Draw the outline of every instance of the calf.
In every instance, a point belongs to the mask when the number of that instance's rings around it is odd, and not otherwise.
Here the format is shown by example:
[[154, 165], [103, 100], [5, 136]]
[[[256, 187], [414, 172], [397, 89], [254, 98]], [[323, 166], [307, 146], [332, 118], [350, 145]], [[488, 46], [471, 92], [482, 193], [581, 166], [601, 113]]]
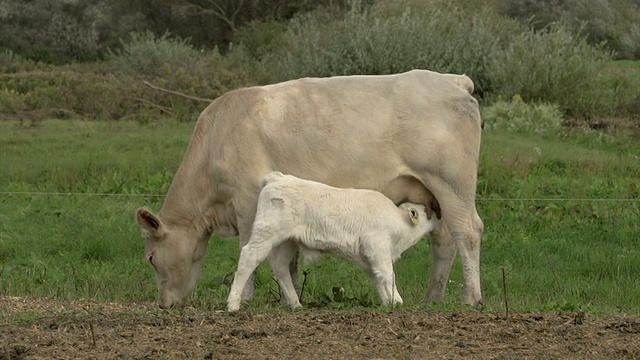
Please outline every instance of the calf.
[[[363, 269], [376, 286], [383, 304], [402, 304], [402, 299], [396, 288], [393, 263], [406, 250], [434, 229], [438, 220], [432, 214], [429, 206], [406, 203], [397, 206], [383, 194], [373, 190], [336, 188], [315, 181], [305, 180], [278, 172], [271, 172], [262, 178], [257, 210], [250, 240], [241, 250], [238, 266], [228, 299], [228, 310], [232, 312], [239, 310], [242, 292], [252, 272], [268, 257], [275, 276], [282, 290], [286, 302], [294, 309], [301, 306], [290, 275], [289, 265], [299, 249], [307, 262], [314, 261], [325, 253], [331, 253], [355, 263]], [[435, 200], [429, 192], [431, 200]]]

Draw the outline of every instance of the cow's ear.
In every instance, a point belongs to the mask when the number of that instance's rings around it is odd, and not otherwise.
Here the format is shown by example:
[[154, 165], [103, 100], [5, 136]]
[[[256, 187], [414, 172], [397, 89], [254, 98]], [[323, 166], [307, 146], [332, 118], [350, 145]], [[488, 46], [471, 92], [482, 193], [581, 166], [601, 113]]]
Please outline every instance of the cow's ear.
[[136, 220], [140, 227], [155, 236], [157, 236], [159, 230], [161, 226], [161, 220], [149, 210], [145, 208], [139, 208], [136, 212]]

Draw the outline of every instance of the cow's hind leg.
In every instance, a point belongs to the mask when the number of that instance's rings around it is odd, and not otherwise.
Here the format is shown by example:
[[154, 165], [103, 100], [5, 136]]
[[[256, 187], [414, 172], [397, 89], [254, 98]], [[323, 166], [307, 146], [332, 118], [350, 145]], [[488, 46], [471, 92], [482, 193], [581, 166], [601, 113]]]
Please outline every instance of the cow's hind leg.
[[[447, 205], [443, 205], [443, 219], [450, 235], [446, 237], [440, 234], [436, 247], [441, 247], [437, 250], [442, 258], [438, 260], [440, 268], [443, 273], [451, 268], [451, 257], [455, 256], [452, 247], [456, 249], [460, 256], [463, 268], [464, 283], [463, 288], [463, 304], [476, 305], [482, 302], [482, 298], [480, 282], [480, 247], [483, 224], [476, 211], [473, 201], [466, 202], [457, 197], [453, 199], [448, 199]], [[438, 274], [432, 273], [432, 281], [442, 282], [445, 278], [438, 278]], [[432, 294], [437, 292], [429, 292]]]
[[456, 248], [455, 243], [448, 230], [444, 221], [441, 221], [431, 235], [431, 246], [433, 263], [432, 264], [430, 280], [427, 290], [426, 301], [431, 302], [439, 302], [443, 301], [449, 280], [453, 262], [456, 254]]
[[[237, 217], [239, 237], [239, 241], [240, 253], [242, 253], [242, 249], [247, 245], [251, 236], [252, 230], [252, 223], [255, 216], [255, 212], [250, 216], [241, 217], [239, 216]], [[246, 283], [241, 290], [242, 291], [241, 296], [241, 300], [250, 300], [253, 298], [255, 290], [256, 270], [253, 270], [248, 276]]]

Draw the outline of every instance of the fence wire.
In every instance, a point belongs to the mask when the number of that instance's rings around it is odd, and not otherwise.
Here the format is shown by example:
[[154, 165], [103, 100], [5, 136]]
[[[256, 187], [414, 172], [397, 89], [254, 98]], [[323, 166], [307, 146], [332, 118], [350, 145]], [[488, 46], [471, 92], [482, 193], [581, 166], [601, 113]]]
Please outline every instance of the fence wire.
[[[518, 201], [541, 202], [640, 202], [640, 198], [567, 198], [505, 198], [483, 197], [477, 197], [476, 201], [495, 201], [499, 202]], [[16, 195], [25, 196], [29, 195], [42, 196], [97, 196], [130, 197], [164, 197], [167, 195], [159, 194], [137, 194], [115, 193], [91, 193], [69, 192], [27, 192], [1, 191], [0, 195]]]

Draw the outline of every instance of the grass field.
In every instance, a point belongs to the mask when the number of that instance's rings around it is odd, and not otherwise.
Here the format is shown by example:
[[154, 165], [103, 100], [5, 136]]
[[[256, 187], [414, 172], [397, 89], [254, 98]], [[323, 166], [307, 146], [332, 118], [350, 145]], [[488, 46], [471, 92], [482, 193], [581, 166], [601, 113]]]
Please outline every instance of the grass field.
[[[4, 295], [104, 300], [122, 302], [152, 302], [157, 296], [153, 273], [143, 258], [143, 241], [133, 217], [136, 208], [144, 205], [158, 211], [193, 130], [193, 123], [162, 122], [144, 125], [131, 122], [46, 121], [31, 125], [15, 122], [0, 122], [0, 291]], [[503, 270], [507, 275], [509, 304], [516, 311], [581, 310], [598, 313], [640, 313], [640, 148], [640, 144], [619, 136], [563, 129], [541, 135], [496, 129], [484, 133], [477, 206], [487, 228], [482, 243], [482, 281], [486, 310], [499, 312], [503, 306]], [[308, 305], [348, 309], [379, 304], [375, 290], [358, 268], [335, 258], [326, 258], [311, 266], [302, 266], [306, 279], [302, 301]], [[454, 266], [445, 305], [422, 304], [431, 261], [427, 239], [405, 253], [397, 264], [398, 286], [408, 308], [453, 309], [460, 308], [462, 273], [458, 261]], [[200, 309], [223, 308], [238, 256], [237, 241], [211, 239], [202, 277], [191, 302]], [[267, 265], [261, 266], [258, 278], [258, 294], [251, 306], [259, 312], [277, 308], [278, 288]], [[337, 302], [332, 293], [333, 287], [344, 287], [346, 297]]]

